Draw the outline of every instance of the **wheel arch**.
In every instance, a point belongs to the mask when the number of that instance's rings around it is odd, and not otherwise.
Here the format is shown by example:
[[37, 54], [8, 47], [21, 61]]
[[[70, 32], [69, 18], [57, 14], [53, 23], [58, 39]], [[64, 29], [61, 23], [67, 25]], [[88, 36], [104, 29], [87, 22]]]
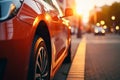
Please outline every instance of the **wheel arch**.
[[[35, 40], [36, 36], [43, 38], [43, 39], [45, 42], [46, 48], [47, 46], [48, 53], [50, 64], [50, 70], [51, 68], [51, 60], [52, 62], [51, 58], [52, 60], [51, 56], [52, 58], [51, 45], [50, 35], [47, 24], [43, 21], [40, 21], [35, 31], [34, 38]], [[30, 58], [28, 73], [27, 80], [33, 80], [34, 79], [34, 75], [33, 77], [34, 73], [34, 66], [35, 68], [34, 63], [34, 57], [33, 59], [34, 54], [31, 54], [30, 56], [31, 60]], [[35, 43], [33, 39], [32, 48], [31, 47], [32, 50], [30, 51], [35, 51], [33, 50], [34, 48], [33, 47]], [[35, 53], [35, 55], [36, 55], [36, 54]], [[31, 68], [31, 66], [32, 66], [32, 67]]]
[[51, 62], [52, 57], [51, 59], [52, 56], [51, 45], [51, 43], [50, 35], [47, 24], [43, 21], [40, 21], [36, 30], [35, 35], [37, 35], [43, 38], [44, 40], [49, 54], [48, 54], [50, 58], [50, 64]]

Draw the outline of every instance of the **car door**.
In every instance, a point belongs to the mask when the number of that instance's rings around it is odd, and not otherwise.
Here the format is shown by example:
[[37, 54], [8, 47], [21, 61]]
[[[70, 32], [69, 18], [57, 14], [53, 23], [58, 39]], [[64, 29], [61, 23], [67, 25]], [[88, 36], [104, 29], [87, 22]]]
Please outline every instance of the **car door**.
[[48, 4], [49, 2], [48, 6], [50, 4], [55, 9], [50, 8], [50, 5], [48, 8], [47, 4], [43, 6], [47, 6], [45, 8], [46, 11], [47, 9], [47, 13], [51, 15], [49, 16], [52, 16], [52, 21], [50, 21], [49, 28], [51, 37], [52, 49], [53, 54], [52, 52], [53, 56], [52, 59], [53, 63], [52, 61], [53, 65], [54, 63], [53, 67], [57, 66], [59, 63], [60, 62], [64, 59], [65, 55], [65, 52], [68, 46], [67, 47], [68, 30], [67, 30], [68, 28], [66, 26], [64, 21], [66, 21], [62, 18], [59, 18], [63, 16], [62, 11], [61, 12], [60, 8], [57, 3], [56, 0], [51, 0], [51, 3], [49, 0], [45, 0]]
[[56, 1], [57, 0], [52, 0], [55, 8], [56, 8], [56, 9], [58, 13], [58, 15], [56, 15], [58, 18], [57, 22], [56, 20], [57, 24], [55, 27], [58, 28], [54, 31], [57, 31], [55, 35], [54, 33], [55, 37], [55, 41], [56, 49], [56, 54], [55, 59], [56, 63], [60, 61], [58, 60], [62, 60], [64, 58], [66, 49], [67, 49], [67, 42], [68, 34], [68, 30], [66, 29], [68, 29], [65, 23], [65, 19], [63, 18], [59, 18], [64, 15], [62, 13], [62, 12], [59, 6]]
[[45, 15], [49, 15], [50, 19], [46, 20], [47, 22], [48, 29], [50, 34], [51, 41], [52, 51], [52, 70], [56, 70], [56, 66], [57, 68], [59, 64], [60, 65], [65, 57], [66, 53], [65, 55], [68, 45], [67, 47], [68, 42], [67, 37], [68, 39], [68, 28], [67, 28], [65, 23], [65, 19], [59, 17], [62, 17], [63, 15], [60, 9], [60, 8], [57, 3], [56, 0], [38, 0], [39, 2], [37, 3], [40, 3], [45, 14]]

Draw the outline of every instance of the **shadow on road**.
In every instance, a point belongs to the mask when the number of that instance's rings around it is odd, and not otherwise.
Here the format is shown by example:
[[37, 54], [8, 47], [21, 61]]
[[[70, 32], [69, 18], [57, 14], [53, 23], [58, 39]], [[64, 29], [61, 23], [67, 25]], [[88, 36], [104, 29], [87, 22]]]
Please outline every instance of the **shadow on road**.
[[[71, 64], [72, 63], [63, 63], [60, 68], [55, 75], [54, 79], [52, 80], [66, 80], [68, 74]], [[72, 35], [71, 48], [71, 55], [72, 61], [77, 50], [77, 48], [80, 42], [81, 38], [77, 38], [76, 35]]]

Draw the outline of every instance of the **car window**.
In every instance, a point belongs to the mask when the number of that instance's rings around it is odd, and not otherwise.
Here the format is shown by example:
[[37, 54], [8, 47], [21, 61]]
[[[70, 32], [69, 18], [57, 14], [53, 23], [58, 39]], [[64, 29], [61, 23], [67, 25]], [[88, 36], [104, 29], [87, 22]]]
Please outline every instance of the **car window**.
[[20, 8], [23, 1], [21, 0], [12, 0], [15, 5], [16, 5], [16, 9], [19, 9]]
[[42, 0], [48, 3], [49, 4], [51, 4], [51, 0]]
[[63, 14], [61, 8], [60, 9], [59, 5], [56, 0], [52, 0], [52, 4], [57, 11], [58, 11], [59, 15], [58, 14], [59, 17], [63, 16]]
[[24, 0], [0, 0], [3, 1], [12, 1], [15, 5], [17, 10], [18, 9], [20, 8], [23, 1]]
[[39, 5], [39, 3], [43, 5], [45, 7], [43, 7], [45, 10], [46, 11], [54, 10], [53, 6], [51, 6], [51, 0], [39, 0], [35, 2]]
[[0, 0], [0, 21], [2, 21], [12, 17], [15, 15], [16, 15], [16, 14], [20, 8], [22, 4], [23, 0]]

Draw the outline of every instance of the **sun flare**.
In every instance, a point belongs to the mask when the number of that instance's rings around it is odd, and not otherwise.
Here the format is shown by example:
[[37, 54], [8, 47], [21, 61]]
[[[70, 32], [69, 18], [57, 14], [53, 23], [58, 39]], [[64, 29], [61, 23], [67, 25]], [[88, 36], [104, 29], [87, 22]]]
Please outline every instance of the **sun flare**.
[[83, 17], [83, 21], [84, 23], [88, 22], [89, 16], [89, 14], [90, 10], [91, 10], [96, 6], [100, 7], [106, 4], [109, 5], [110, 5], [114, 2], [116, 2], [114, 1], [120, 2], [120, 0], [76, 0], [76, 13], [82, 16]]
[[83, 19], [83, 22], [86, 22], [84, 23], [88, 22], [89, 12], [93, 7], [92, 3], [91, 5], [92, 1], [91, 3], [87, 0], [82, 1], [80, 0], [76, 0], [76, 10], [77, 14], [82, 15]]

